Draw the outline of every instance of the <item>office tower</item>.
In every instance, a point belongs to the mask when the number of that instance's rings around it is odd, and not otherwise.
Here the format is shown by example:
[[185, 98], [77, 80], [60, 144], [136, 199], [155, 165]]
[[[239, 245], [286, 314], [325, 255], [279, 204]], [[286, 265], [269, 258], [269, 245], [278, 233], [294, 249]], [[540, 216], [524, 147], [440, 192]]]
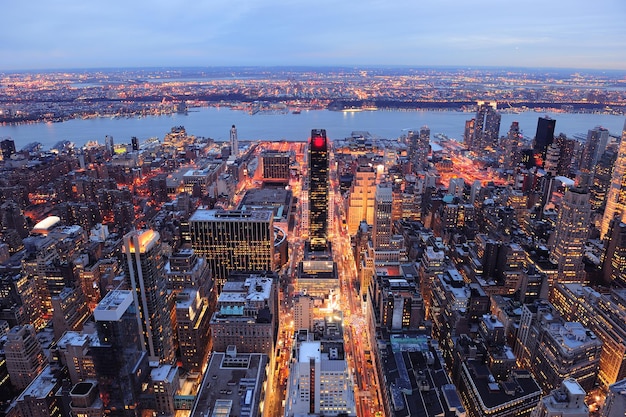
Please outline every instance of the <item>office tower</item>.
[[153, 368], [150, 373], [150, 379], [152, 387], [152, 391], [154, 394], [155, 406], [154, 410], [159, 414], [172, 416], [176, 414], [176, 411], [174, 403], [174, 397], [177, 393], [179, 388], [179, 367], [168, 364], [163, 364], [157, 368]]
[[477, 111], [474, 128], [474, 135], [472, 141], [473, 150], [477, 152], [481, 152], [487, 148], [495, 148], [498, 143], [501, 116], [497, 111], [497, 102], [490, 102], [478, 101], [477, 106]]
[[26, 325], [22, 326], [14, 326], [9, 332], [7, 336], [7, 341], [4, 347], [6, 359], [6, 365], [12, 385], [19, 390], [26, 388], [44, 368], [47, 364], [47, 359], [38, 340], [36, 338], [36, 333], [33, 325]]
[[177, 293], [185, 289], [195, 289], [199, 291], [201, 297], [210, 297], [213, 287], [213, 282], [211, 278], [211, 271], [205, 258], [198, 255], [193, 249], [187, 248], [182, 248], [170, 256], [165, 266], [168, 289]]
[[82, 329], [84, 323], [90, 315], [90, 311], [81, 288], [81, 287], [72, 288], [66, 287], [61, 293], [51, 298], [52, 307], [53, 309], [52, 320], [55, 339], [58, 340], [67, 331], [77, 331]]
[[127, 263], [126, 276], [130, 287], [133, 291], [135, 304], [137, 308], [137, 320], [141, 322], [142, 329], [140, 335], [141, 339], [150, 361], [165, 363], [170, 363], [174, 357], [173, 332], [171, 318], [171, 307], [167, 293], [167, 282], [164, 269], [164, 258], [162, 252], [160, 236], [158, 232], [151, 230], [135, 230], [125, 235], [123, 250]]
[[601, 340], [591, 331], [578, 322], [562, 322], [549, 325], [539, 325], [539, 340], [534, 349], [532, 360], [531, 370], [540, 385], [545, 392], [555, 389], [563, 379], [568, 377], [575, 378], [584, 389], [590, 391], [594, 386], [599, 368], [599, 363], [602, 344]]
[[5, 160], [9, 159], [16, 151], [15, 144], [14, 140], [9, 139], [5, 139], [1, 141], [0, 142], [0, 152], [2, 155], [2, 159]]
[[183, 368], [191, 372], [201, 372], [203, 366], [211, 349], [210, 329], [209, 324], [211, 317], [211, 313], [209, 304], [206, 298], [201, 297], [199, 291], [196, 289], [187, 288], [179, 292], [176, 296], [176, 329], [181, 362]]
[[593, 170], [593, 177], [592, 184], [590, 188], [590, 201], [593, 210], [603, 213], [605, 207], [607, 192], [611, 183], [611, 180], [613, 168], [617, 154], [614, 149], [606, 151], [600, 158]]
[[602, 417], [623, 417], [626, 409], [626, 378], [609, 386], [608, 392], [602, 412]]
[[465, 123], [464, 134], [464, 139], [463, 141], [466, 147], [470, 150], [472, 151], [474, 142], [473, 141], [475, 134], [475, 130], [476, 120], [477, 119], [473, 118], [469, 120], [468, 119]]
[[347, 223], [348, 229], [348, 234], [355, 235], [362, 220], [371, 225], [374, 223], [374, 198], [376, 187], [375, 181], [376, 175], [374, 168], [366, 165], [361, 165], [357, 167], [348, 198], [348, 207], [347, 211], [348, 219]]
[[602, 350], [600, 356], [598, 378], [597, 382], [602, 388], [606, 388], [617, 381], [626, 378], [626, 336], [626, 289], [613, 288], [609, 294], [601, 294], [589, 287], [575, 283], [568, 284], [557, 284], [551, 298], [555, 307], [563, 316], [567, 320], [580, 322], [591, 330], [602, 342]]
[[15, 230], [21, 238], [25, 238], [29, 233], [27, 226], [25, 217], [19, 205], [14, 200], [6, 200], [0, 206], [0, 230], [5, 232], [9, 230]]
[[84, 333], [72, 331], [68, 331], [57, 341], [56, 346], [60, 362], [67, 367], [68, 373], [72, 384], [76, 384], [91, 379], [95, 380], [97, 378], [94, 366], [93, 357], [90, 350], [90, 346], [98, 343], [98, 338], [97, 334], [91, 333]]
[[138, 138], [133, 136], [132, 138], [131, 136], [131, 148], [133, 152], [139, 151], [139, 142]]
[[105, 138], [105, 147], [106, 151], [110, 154], [113, 154], [114, 152], [114, 140], [112, 136], [108, 135], [106, 135]]
[[409, 131], [407, 135], [407, 139], [409, 146], [409, 153], [414, 172], [422, 171], [428, 167], [428, 155], [430, 151], [430, 129], [425, 125], [420, 128], [419, 132], [413, 131]]
[[9, 413], [9, 415], [14, 415], [28, 417], [63, 417], [64, 415], [61, 400], [61, 396], [57, 395], [61, 388], [61, 379], [56, 378], [49, 364], [41, 372], [34, 376], [33, 380], [18, 397], [15, 402], [17, 413]]
[[192, 248], [197, 254], [205, 257], [215, 280], [219, 287], [225, 282], [231, 272], [238, 271], [274, 271], [274, 239], [273, 212], [269, 210], [248, 211], [230, 210], [212, 210], [198, 209], [189, 219]]
[[315, 303], [315, 299], [308, 295], [296, 295], [293, 301], [294, 330], [298, 331], [299, 330], [304, 329], [311, 332], [313, 331], [313, 323]]
[[381, 294], [377, 297], [380, 301], [374, 310], [380, 312], [380, 325], [391, 331], [408, 330], [416, 330], [423, 324], [424, 316], [424, 305], [421, 294], [416, 289], [415, 281], [400, 277], [375, 276], [376, 287], [375, 291]]
[[542, 398], [538, 405], [532, 412], [530, 417], [589, 417], [589, 408], [584, 402], [586, 394], [585, 390], [578, 383], [574, 378], [567, 378], [561, 382], [560, 387], [554, 390], [548, 395]]
[[579, 167], [582, 171], [589, 172], [594, 172], [594, 167], [606, 150], [609, 138], [609, 130], [602, 127], [598, 126], [593, 129], [588, 130], [587, 138], [581, 157]]
[[313, 129], [311, 133], [311, 138], [309, 144], [309, 218], [309, 237], [311, 250], [316, 251], [324, 251], [327, 247], [327, 241], [328, 233], [327, 228], [328, 220], [329, 198], [329, 162], [328, 158], [329, 144], [327, 138], [325, 129]]
[[239, 146], [238, 141], [237, 130], [235, 125], [232, 125], [229, 136], [229, 142], [231, 150], [231, 155], [237, 157], [239, 153]]
[[265, 182], [284, 184], [288, 184], [291, 176], [291, 157], [290, 153], [270, 150], [266, 150], [261, 153], [260, 161], [262, 168], [262, 177]]
[[232, 345], [236, 346], [238, 351], [248, 353], [257, 352], [272, 356], [278, 329], [278, 313], [277, 290], [274, 276], [248, 275], [242, 275], [237, 278], [229, 279], [225, 284], [218, 298], [216, 311], [211, 319], [210, 324], [215, 351], [225, 351], [228, 346]]
[[520, 149], [522, 140], [523, 138], [519, 128], [519, 122], [513, 121], [508, 132], [506, 137], [501, 142], [501, 147], [503, 150], [503, 168], [508, 170], [516, 167], [521, 158]]
[[539, 117], [533, 147], [536, 166], [542, 167], [545, 159], [547, 150], [554, 140], [554, 136], [556, 120], [546, 117]]
[[356, 416], [356, 408], [352, 381], [343, 350], [343, 343], [322, 343], [318, 341], [306, 341], [301, 343], [297, 351], [296, 361], [292, 362], [289, 377], [285, 410], [285, 416], [290, 417], [312, 415], [339, 416]]
[[135, 302], [136, 297], [133, 290], [113, 290], [106, 295], [97, 306], [93, 313], [96, 324], [99, 342], [91, 345], [92, 354], [100, 392], [104, 407], [111, 416], [119, 416], [130, 417], [135, 415], [143, 385], [149, 376], [149, 369], [145, 346], [140, 337], [142, 325], [138, 321], [138, 314]]
[[551, 257], [553, 262], [558, 263], [559, 282], [580, 282], [585, 280], [586, 276], [583, 263], [584, 253], [584, 246], [589, 235], [591, 210], [589, 202], [589, 195], [586, 189], [572, 187], [566, 191], [560, 206], [555, 229], [551, 238]]
[[103, 402], [99, 395], [98, 385], [96, 380], [87, 380], [89, 381], [80, 382], [74, 385], [69, 393], [70, 401], [69, 407], [72, 416], [97, 417], [104, 417], [105, 413]]
[[618, 218], [614, 218], [611, 222], [608, 230], [603, 258], [602, 275], [602, 280], [607, 285], [613, 283], [617, 286], [626, 287], [626, 223], [624, 223]]
[[376, 188], [374, 206], [374, 221], [372, 235], [374, 247], [375, 250], [389, 250], [392, 233], [392, 225], [391, 216], [393, 200], [392, 191], [392, 187], [388, 184], [378, 184]]
[[611, 220], [618, 215], [621, 221], [626, 221], [626, 130], [626, 122], [625, 122], [622, 134], [617, 157], [615, 162], [611, 179], [611, 183], [607, 193], [605, 210], [602, 220], [600, 237], [605, 239]]

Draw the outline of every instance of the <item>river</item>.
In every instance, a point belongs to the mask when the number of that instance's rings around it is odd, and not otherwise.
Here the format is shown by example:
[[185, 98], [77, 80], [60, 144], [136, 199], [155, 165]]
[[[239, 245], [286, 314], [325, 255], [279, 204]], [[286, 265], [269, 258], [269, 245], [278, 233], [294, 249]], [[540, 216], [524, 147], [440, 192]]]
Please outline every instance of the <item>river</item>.
[[[49, 149], [59, 141], [68, 140], [80, 146], [93, 139], [103, 144], [106, 135], [113, 136], [115, 143], [129, 143], [132, 136], [138, 137], [141, 141], [153, 137], [163, 138], [174, 126], [184, 126], [189, 134], [212, 138], [218, 141], [228, 141], [231, 124], [237, 126], [239, 141], [254, 140], [278, 140], [299, 141], [306, 140], [312, 128], [325, 128], [330, 139], [348, 137], [352, 131], [368, 131], [375, 137], [396, 138], [408, 131], [428, 124], [432, 135], [440, 133], [461, 141], [465, 121], [473, 117], [473, 113], [453, 111], [417, 111], [387, 110], [352, 112], [341, 112], [325, 110], [303, 110], [301, 114], [269, 114], [259, 113], [251, 115], [246, 112], [222, 108], [192, 108], [188, 114], [123, 118], [108, 118], [76, 119], [58, 123], [40, 123], [0, 126], [0, 140], [9, 137], [14, 140], [18, 150], [32, 142], [40, 142], [44, 149]], [[611, 134], [620, 135], [626, 119], [623, 115], [594, 114], [542, 113], [529, 111], [516, 114], [502, 113], [500, 135], [505, 135], [513, 121], [518, 121], [525, 136], [531, 138], [535, 135], [538, 117], [548, 115], [556, 120], [556, 133], [564, 133], [569, 137], [576, 135], [585, 135], [588, 130], [599, 125], [609, 129]]]

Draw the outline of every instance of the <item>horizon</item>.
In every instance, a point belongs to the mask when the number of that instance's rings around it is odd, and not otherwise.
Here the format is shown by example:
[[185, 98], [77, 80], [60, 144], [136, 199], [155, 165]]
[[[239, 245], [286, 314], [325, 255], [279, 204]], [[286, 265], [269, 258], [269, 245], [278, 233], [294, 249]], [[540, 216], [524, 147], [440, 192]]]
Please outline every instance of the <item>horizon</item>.
[[335, 2], [331, 0], [320, 0], [310, 3], [270, 0], [260, 3], [253, 0], [225, 0], [180, 3], [140, 0], [129, 2], [115, 0], [105, 3], [89, 3], [67, 0], [52, 3], [41, 0], [26, 2], [10, 2], [3, 6], [4, 22], [0, 34], [5, 41], [0, 46], [0, 55], [8, 58], [0, 66], [0, 71], [36, 71], [75, 68], [113, 68], [313, 65], [351, 67], [380, 66], [566, 68], [584, 68], [604, 70], [626, 70], [626, 3], [620, 0], [601, 0], [591, 4], [585, 0], [526, 1], [522, 4], [509, 4], [494, 0], [480, 0], [470, 3], [460, 0], [382, 2], [377, 0]]

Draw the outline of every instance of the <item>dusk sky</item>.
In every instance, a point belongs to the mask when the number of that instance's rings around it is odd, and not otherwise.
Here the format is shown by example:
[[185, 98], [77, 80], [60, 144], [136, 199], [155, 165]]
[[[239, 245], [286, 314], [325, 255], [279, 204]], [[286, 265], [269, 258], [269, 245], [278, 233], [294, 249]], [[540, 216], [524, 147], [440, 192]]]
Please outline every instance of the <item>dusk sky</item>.
[[2, 2], [0, 32], [0, 71], [39, 69], [165, 66], [311, 65], [384, 66], [404, 65], [417, 66], [493, 66], [589, 68], [626, 70], [626, 0], [359, 0], [312, 0], [127, 0], [123, 1], [31, 0]]

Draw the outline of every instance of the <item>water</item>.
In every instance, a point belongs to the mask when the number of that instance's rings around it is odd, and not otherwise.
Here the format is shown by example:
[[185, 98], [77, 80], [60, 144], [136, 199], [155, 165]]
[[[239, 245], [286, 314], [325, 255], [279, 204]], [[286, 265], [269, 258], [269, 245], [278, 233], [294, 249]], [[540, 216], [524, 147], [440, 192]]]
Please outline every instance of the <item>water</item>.
[[[231, 124], [237, 126], [239, 140], [277, 140], [300, 141], [306, 140], [312, 128], [325, 128], [330, 139], [348, 137], [352, 131], [368, 131], [374, 136], [384, 138], [397, 138], [410, 129], [418, 129], [424, 125], [429, 125], [432, 135], [442, 133], [458, 140], [462, 138], [465, 122], [475, 114], [452, 111], [385, 111], [339, 112], [324, 110], [303, 110], [301, 114], [250, 114], [225, 108], [209, 108], [191, 109], [187, 115], [181, 114], [128, 118], [113, 118], [77, 119], [59, 123], [40, 123], [12, 126], [0, 126], [0, 138], [12, 137], [18, 150], [32, 142], [40, 142], [46, 150], [63, 140], [68, 140], [80, 146], [93, 139], [102, 144], [106, 135], [111, 135], [116, 143], [129, 143], [132, 136], [138, 137], [141, 141], [153, 137], [163, 138], [173, 126], [183, 125], [189, 134], [212, 138], [218, 141], [228, 141]], [[626, 118], [622, 116], [599, 114], [576, 114], [524, 112], [519, 114], [502, 114], [500, 134], [505, 135], [513, 121], [519, 121], [521, 129], [526, 137], [532, 138], [535, 134], [538, 117], [548, 115], [556, 120], [556, 133], [565, 133], [569, 138], [579, 134], [586, 135], [586, 131], [600, 124], [613, 134], [620, 135]]]

